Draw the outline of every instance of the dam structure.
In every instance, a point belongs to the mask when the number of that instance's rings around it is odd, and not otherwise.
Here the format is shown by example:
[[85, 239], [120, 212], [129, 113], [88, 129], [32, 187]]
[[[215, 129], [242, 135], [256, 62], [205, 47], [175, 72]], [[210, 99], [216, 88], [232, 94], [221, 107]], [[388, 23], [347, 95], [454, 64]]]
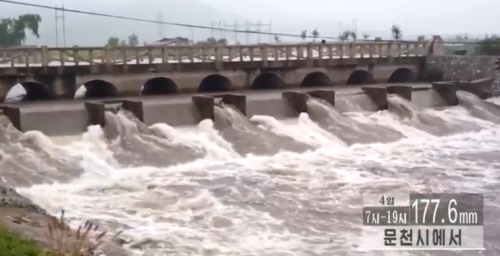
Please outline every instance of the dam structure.
[[[480, 57], [445, 56], [440, 36], [428, 42], [364, 42], [280, 45], [126, 48], [64, 48], [0, 49], [0, 81], [2, 92], [0, 123], [0, 224], [40, 243], [50, 244], [41, 224], [48, 214], [56, 215], [63, 209], [71, 229], [86, 220], [98, 223], [99, 229], [107, 231], [101, 249], [106, 255], [261, 256], [301, 255], [322, 256], [336, 255], [359, 256], [372, 254], [360, 250], [363, 195], [425, 193], [480, 193], [485, 195], [484, 246], [488, 255], [499, 255], [500, 223], [500, 175], [500, 98], [487, 93], [496, 82], [493, 63]], [[412, 255], [463, 255], [462, 251], [412, 251]], [[6, 95], [16, 86], [25, 87], [26, 95], [14, 102]], [[440, 79], [427, 79], [434, 69], [445, 73]], [[478, 239], [463, 231], [464, 244]], [[376, 251], [383, 256], [396, 255], [390, 251]], [[81, 86], [86, 89], [80, 97], [77, 92]], [[118, 243], [111, 235], [121, 233]], [[453, 74], [465, 78], [452, 80]], [[465, 76], [470, 69], [475, 75]]]
[[[288, 108], [283, 102], [280, 90], [343, 86], [349, 91], [360, 91], [362, 85], [375, 84], [414, 83], [421, 80], [423, 65], [428, 54], [438, 53], [442, 44], [441, 38], [437, 36], [432, 41], [412, 42], [389, 41], [357, 42], [347, 43], [254, 45], [238, 46], [213, 46], [159, 47], [49, 48], [45, 47], [35, 48], [0, 50], [0, 56], [4, 56], [0, 70], [0, 97], [4, 102], [4, 114], [10, 117], [14, 125], [22, 131], [37, 130], [49, 134], [66, 135], [84, 132], [87, 126], [93, 124], [104, 124], [103, 113], [104, 105], [124, 103], [124, 108], [133, 107], [140, 120], [148, 125], [164, 121], [175, 126], [194, 125], [213, 114], [205, 114], [203, 99], [214, 94], [241, 92], [247, 95], [237, 104], [244, 105], [249, 118], [254, 115], [268, 115], [280, 118], [291, 117]], [[15, 85], [21, 85], [26, 92], [21, 102], [8, 102], [7, 96]], [[83, 90], [83, 99], [75, 100]], [[55, 125], [64, 120], [65, 125]]]
[[88, 97], [131, 96], [153, 94], [166, 94], [257, 89], [278, 89], [306, 86], [403, 82], [412, 82], [416, 80], [424, 58], [428, 54], [431, 42], [375, 42], [366, 42], [309, 44], [245, 45], [210, 46], [140, 47], [50, 48], [46, 47], [34, 48], [0, 49], [0, 100], [4, 101], [10, 89], [19, 82], [27, 92], [27, 98], [38, 100], [74, 98], [79, 87], [84, 84]]

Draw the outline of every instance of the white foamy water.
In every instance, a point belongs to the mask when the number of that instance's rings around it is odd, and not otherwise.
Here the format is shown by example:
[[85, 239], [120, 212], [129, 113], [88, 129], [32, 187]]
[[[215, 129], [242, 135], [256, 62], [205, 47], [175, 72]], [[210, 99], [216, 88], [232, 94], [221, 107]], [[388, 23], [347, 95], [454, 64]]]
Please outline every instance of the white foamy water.
[[[211, 121], [205, 121], [196, 127], [186, 128], [174, 128], [162, 123], [150, 127], [158, 141], [152, 141], [141, 135], [141, 142], [157, 147], [168, 142], [173, 147], [185, 147], [195, 152], [202, 152], [203, 156], [184, 163], [166, 166], [138, 166], [121, 164], [116, 150], [105, 140], [101, 127], [92, 126], [80, 139], [53, 139], [34, 132], [25, 134], [43, 151], [55, 158], [64, 158], [83, 173], [70, 181], [48, 184], [44, 183], [17, 189], [55, 215], [63, 208], [75, 226], [83, 219], [96, 220], [111, 231], [124, 230], [124, 236], [130, 243], [126, 245], [139, 256], [146, 251], [155, 251], [162, 255], [273, 255], [459, 255], [459, 252], [363, 252], [358, 250], [362, 220], [361, 211], [363, 193], [403, 192], [471, 192], [484, 193], [488, 204], [486, 244], [492, 255], [497, 255], [499, 205], [497, 197], [500, 191], [500, 125], [473, 117], [465, 107], [457, 106], [442, 111], [426, 109], [425, 114], [437, 116], [455, 127], [465, 122], [481, 129], [444, 136], [436, 136], [421, 130], [388, 111], [374, 113], [350, 114], [349, 119], [360, 124], [382, 126], [399, 132], [405, 136], [396, 142], [347, 145], [334, 135], [322, 129], [303, 114], [296, 120], [279, 121], [265, 116], [254, 116], [251, 121], [258, 124], [259, 128], [309, 145], [314, 149], [296, 153], [284, 150], [274, 155], [239, 155], [232, 149], [231, 142], [226, 140], [214, 129]], [[132, 143], [129, 137], [117, 138]]]

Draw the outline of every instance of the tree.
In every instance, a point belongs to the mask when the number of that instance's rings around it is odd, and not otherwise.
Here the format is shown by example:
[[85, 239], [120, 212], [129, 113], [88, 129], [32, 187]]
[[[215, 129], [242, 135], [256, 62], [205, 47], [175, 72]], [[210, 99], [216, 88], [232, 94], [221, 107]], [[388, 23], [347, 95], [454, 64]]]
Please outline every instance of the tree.
[[345, 30], [345, 31], [340, 34], [339, 33], [338, 39], [343, 42], [347, 41], [349, 38], [351, 34], [351, 31], [347, 30]]
[[123, 46], [127, 46], [127, 42], [125, 40], [121, 40], [120, 45], [120, 46], [125, 47]]
[[226, 45], [228, 44], [228, 40], [226, 38], [222, 38], [218, 40], [217, 39], [217, 44]]
[[277, 35], [276, 36], [275, 34], [274, 39], [276, 43], [280, 43], [281, 41], [280, 37]]
[[483, 40], [479, 41], [476, 48], [477, 54], [482, 55], [500, 55], [500, 37], [496, 36], [497, 35], [493, 35], [491, 36], [486, 36]]
[[369, 39], [370, 35], [367, 33], [363, 33], [362, 36], [365, 40]]
[[399, 25], [394, 24], [391, 28], [391, 31], [393, 39], [397, 40], [398, 41], [402, 39], [402, 35], [403, 37], [402, 31]]
[[[468, 41], [469, 39], [467, 34], [463, 35], [465, 36], [459, 35], [458, 34], [455, 38], [456, 41], [462, 42], [464, 41]], [[488, 35], [486, 35], [486, 38], [488, 38]]]
[[139, 39], [137, 35], [135, 34], [133, 34], [128, 37], [128, 45], [131, 46], [138, 46], [139, 44]]
[[301, 33], [301, 37], [304, 41], [307, 37], [307, 30], [303, 30]]
[[421, 35], [417, 37], [417, 41], [421, 42], [424, 41], [425, 41], [425, 36], [423, 35]]
[[42, 20], [38, 14], [26, 14], [18, 16], [17, 18], [5, 18], [0, 20], [0, 47], [4, 47], [17, 46], [24, 44], [26, 37], [26, 30], [29, 30], [35, 36], [39, 39], [39, 26]]
[[318, 30], [316, 29], [314, 29], [311, 34], [312, 34], [314, 42], [316, 41], [316, 39], [319, 35], [320, 34]]
[[119, 38], [115, 37], [110, 37], [107, 42], [107, 45], [113, 47], [117, 47], [119, 44], [119, 40], [120, 42]]
[[357, 39], [357, 33], [354, 31], [350, 31], [349, 36], [350, 34], [350, 36], [355, 42]]
[[210, 44], [217, 44], [217, 39], [213, 37], [210, 37], [209, 39], [208, 37], [206, 41]]

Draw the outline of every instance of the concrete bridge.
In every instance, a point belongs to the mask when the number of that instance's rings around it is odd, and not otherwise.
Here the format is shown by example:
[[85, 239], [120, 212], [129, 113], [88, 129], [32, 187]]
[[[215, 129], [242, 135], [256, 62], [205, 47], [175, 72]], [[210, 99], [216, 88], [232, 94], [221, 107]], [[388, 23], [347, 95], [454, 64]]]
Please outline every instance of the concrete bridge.
[[45, 47], [29, 48], [0, 49], [0, 102], [4, 102], [9, 91], [17, 84], [21, 84], [26, 90], [26, 100], [72, 99], [80, 86], [84, 85], [86, 89], [86, 98], [100, 98], [121, 96], [152, 95], [203, 92], [218, 92], [239, 90], [270, 89], [338, 85], [359, 85], [377, 83], [400, 83], [417, 81], [421, 75], [427, 54], [441, 54], [443, 42], [437, 35], [432, 41], [416, 42], [385, 41], [314, 44], [300, 44], [213, 46], [189, 46], [175, 47], [159, 46], [137, 47], [92, 47], [52, 48]]

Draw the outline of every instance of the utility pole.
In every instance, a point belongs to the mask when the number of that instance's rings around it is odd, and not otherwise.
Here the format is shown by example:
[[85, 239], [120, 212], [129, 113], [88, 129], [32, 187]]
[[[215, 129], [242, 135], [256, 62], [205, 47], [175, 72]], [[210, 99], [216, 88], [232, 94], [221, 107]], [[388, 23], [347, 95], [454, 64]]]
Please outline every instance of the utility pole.
[[59, 29], [58, 24], [58, 13], [57, 4], [54, 9], [55, 11], [55, 26], [56, 32], [55, 30], [56, 43], [56, 47], [59, 47], [59, 37], [58, 33]]
[[220, 20], [218, 25], [220, 34], [219, 40], [220, 39], [224, 38], [225, 35], [223, 30], [222, 27], [222, 20], [221, 22]]
[[66, 46], [66, 38], [65, 27], [66, 29], [65, 23], [66, 19], [65, 21], [65, 14], [64, 3], [62, 6], [62, 18], [63, 40], [63, 44], [65, 48]]
[[261, 33], [260, 35], [262, 24], [261, 20], [259, 20], [257, 24], [257, 43], [260, 43], [261, 39]]
[[250, 34], [248, 31], [250, 31], [251, 27], [250, 24], [251, 24], [249, 20], [246, 20], [245, 23], [245, 32], [246, 30], [245, 36], [245, 40], [246, 44], [249, 44]]
[[213, 20], [211, 23], [211, 29], [212, 27], [211, 32], [211, 37], [214, 38], [215, 38], [214, 35], [214, 26], [215, 24]]
[[[56, 43], [56, 47], [59, 47], [59, 19], [61, 19], [62, 25], [63, 46], [66, 47], [66, 42], [65, 23], [65, 19], [64, 4], [61, 9], [56, 5], [54, 9], [55, 11], [55, 24], [56, 32], [55, 30]], [[59, 13], [60, 12], [63, 14], [59, 15]]]
[[161, 12], [159, 12], [157, 21], [158, 27], [158, 35], [161, 40], [164, 36], [163, 29], [163, 13]]
[[266, 32], [269, 32], [269, 42], [272, 42], [273, 38], [274, 39], [271, 33], [272, 33], [272, 20], [270, 20], [268, 26], [268, 31]]

